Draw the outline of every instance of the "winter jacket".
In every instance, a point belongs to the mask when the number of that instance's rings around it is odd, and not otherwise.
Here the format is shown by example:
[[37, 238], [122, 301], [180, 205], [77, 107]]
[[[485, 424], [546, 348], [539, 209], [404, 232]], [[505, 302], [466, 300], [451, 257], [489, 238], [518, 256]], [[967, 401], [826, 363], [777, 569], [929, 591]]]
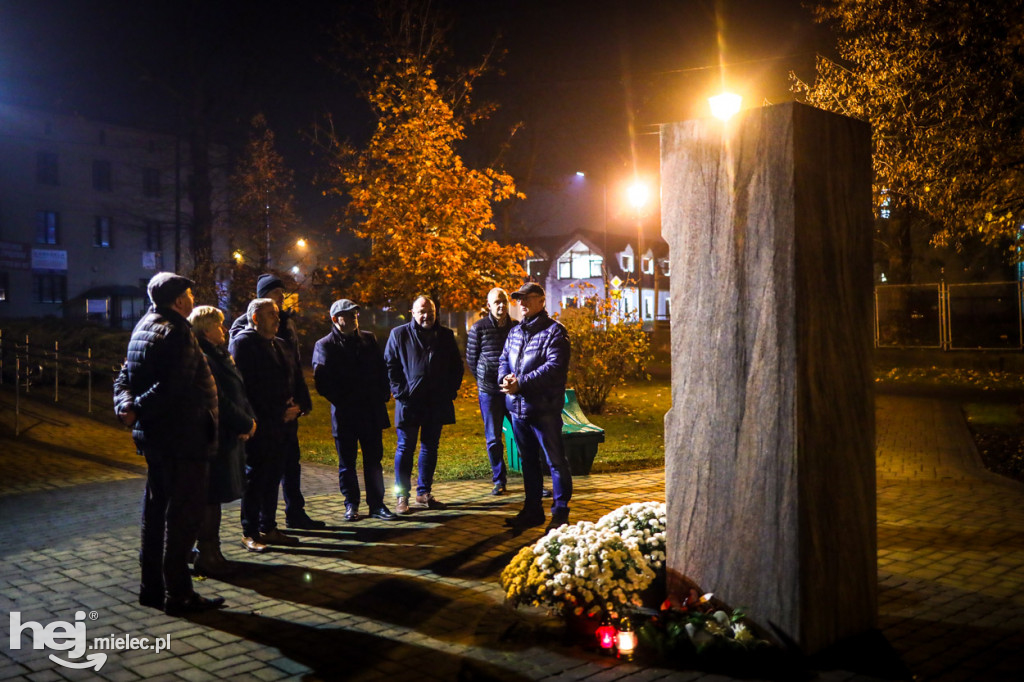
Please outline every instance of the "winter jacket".
[[318, 340], [315, 345], [312, 359], [316, 391], [331, 403], [332, 435], [337, 437], [339, 428], [361, 426], [368, 424], [380, 429], [388, 428], [390, 423], [386, 404], [390, 398], [391, 393], [387, 370], [382, 351], [373, 332], [359, 330], [356, 336], [343, 334], [333, 324], [331, 333]]
[[[279, 325], [276, 335], [293, 366], [294, 378], [293, 393], [295, 404], [299, 406], [303, 414], [309, 413], [312, 409], [312, 402], [309, 390], [302, 373], [302, 363], [298, 336], [290, 311], [282, 310], [279, 313]], [[245, 313], [234, 320], [229, 331], [229, 338], [233, 339], [238, 333], [247, 328], [252, 327]]]
[[512, 417], [522, 419], [533, 416], [560, 414], [564, 404], [564, 396], [571, 350], [568, 333], [564, 326], [549, 317], [546, 311], [541, 311], [531, 318], [524, 320], [510, 331], [499, 361], [498, 379], [513, 373], [519, 380], [519, 393], [506, 396], [506, 404]]
[[280, 339], [267, 339], [258, 334], [254, 328], [246, 328], [234, 335], [229, 344], [229, 350], [243, 379], [246, 394], [257, 420], [257, 431], [247, 447], [247, 452], [267, 448], [276, 448], [284, 436], [285, 429], [284, 414], [288, 406], [289, 400], [293, 400], [294, 375], [293, 366]]
[[132, 409], [138, 418], [133, 427], [133, 437], [139, 453], [148, 457], [178, 459], [209, 459], [215, 455], [217, 442], [218, 398], [215, 382], [189, 322], [177, 312], [167, 307], [152, 307], [133, 329], [124, 364], [114, 384], [115, 413]]
[[395, 422], [396, 427], [427, 422], [445, 424], [455, 423], [454, 403], [463, 378], [463, 364], [453, 331], [436, 323], [432, 329], [424, 330], [413, 321], [392, 329], [384, 354], [392, 393], [396, 399]]
[[493, 315], [489, 314], [477, 322], [469, 329], [466, 347], [466, 360], [469, 371], [476, 379], [479, 393], [500, 394], [500, 388], [497, 379], [499, 359], [506, 340], [512, 328], [517, 325], [516, 321], [508, 317], [505, 326], [499, 326]]
[[244, 467], [245, 459], [244, 442], [238, 436], [251, 432], [255, 415], [248, 401], [242, 376], [225, 348], [216, 346], [201, 336], [198, 340], [217, 385], [219, 416], [219, 438], [217, 456], [211, 464], [209, 498], [211, 502], [222, 503], [240, 499], [245, 489], [245, 478]]

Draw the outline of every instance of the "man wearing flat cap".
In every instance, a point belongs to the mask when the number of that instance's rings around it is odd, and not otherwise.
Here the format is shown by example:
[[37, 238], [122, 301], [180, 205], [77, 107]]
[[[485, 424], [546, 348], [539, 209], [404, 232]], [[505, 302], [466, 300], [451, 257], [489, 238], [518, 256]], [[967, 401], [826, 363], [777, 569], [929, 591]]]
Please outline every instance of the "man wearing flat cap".
[[216, 385], [201, 349], [186, 318], [193, 310], [192, 281], [171, 272], [156, 273], [147, 286], [152, 306], [134, 328], [124, 363], [114, 385], [114, 409], [120, 420], [131, 427], [137, 451], [146, 458], [148, 469], [143, 505], [140, 558], [141, 574], [139, 603], [175, 615], [221, 607], [224, 598], [205, 598], [194, 592], [187, 564], [205, 510], [209, 463], [217, 452], [218, 403]]
[[382, 465], [383, 450], [382, 431], [390, 426], [386, 403], [392, 397], [383, 353], [373, 333], [359, 329], [359, 306], [349, 299], [339, 299], [330, 306], [331, 332], [315, 343], [312, 360], [316, 390], [331, 403], [332, 429], [339, 461], [339, 486], [345, 501], [345, 521], [359, 521], [360, 489], [356, 464], [358, 449], [362, 449], [363, 477], [369, 517], [391, 521], [396, 518], [384, 503], [385, 492]]
[[[311, 397], [302, 372], [302, 364], [298, 337], [292, 317], [292, 313], [284, 308], [285, 287], [283, 281], [271, 272], [259, 275], [256, 288], [257, 299], [270, 298], [278, 308], [279, 324], [275, 335], [292, 366], [294, 384], [292, 391], [295, 402], [300, 407], [300, 417], [309, 413], [312, 409]], [[327, 526], [325, 522], [310, 518], [305, 510], [305, 500], [301, 490], [300, 448], [298, 438], [298, 418], [289, 423], [286, 428], [283, 449], [283, 472], [280, 483], [285, 503], [286, 527], [296, 529], [321, 529]], [[242, 330], [253, 325], [246, 315], [241, 315], [233, 322], [229, 334], [232, 339]]]
[[553, 488], [553, 501], [548, 531], [568, 522], [570, 500], [573, 488], [572, 477], [561, 437], [562, 423], [561, 417], [570, 358], [570, 343], [568, 333], [564, 326], [549, 317], [545, 309], [545, 291], [539, 284], [527, 283], [511, 295], [522, 315], [521, 323], [510, 331], [499, 360], [498, 378], [501, 390], [505, 395], [515, 440], [520, 453], [525, 497], [524, 506], [518, 515], [505, 521], [517, 532], [545, 523], [542, 499], [542, 455], [550, 468]]

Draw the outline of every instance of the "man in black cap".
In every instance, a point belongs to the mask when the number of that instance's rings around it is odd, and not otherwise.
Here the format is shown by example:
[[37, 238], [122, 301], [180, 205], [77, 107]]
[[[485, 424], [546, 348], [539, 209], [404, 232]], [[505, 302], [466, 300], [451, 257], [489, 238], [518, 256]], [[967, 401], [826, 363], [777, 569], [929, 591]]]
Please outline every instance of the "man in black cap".
[[218, 412], [216, 384], [186, 316], [193, 310], [192, 280], [163, 271], [150, 280], [147, 291], [153, 305], [132, 332], [126, 359], [114, 384], [115, 411], [122, 422], [133, 427], [133, 437], [139, 453], [145, 456], [148, 468], [143, 506], [140, 557], [141, 573], [139, 603], [175, 615], [221, 607], [224, 598], [205, 598], [194, 592], [187, 563], [205, 508], [209, 461], [216, 455]]
[[[309, 413], [312, 409], [311, 397], [302, 372], [302, 365], [298, 339], [291, 312], [284, 308], [284, 282], [274, 274], [266, 273], [259, 276], [256, 289], [257, 298], [270, 298], [279, 310], [279, 324], [276, 334], [288, 359], [293, 365], [294, 386], [293, 391], [294, 400], [300, 409], [300, 417]], [[281, 487], [285, 503], [286, 527], [296, 529], [321, 529], [326, 527], [326, 522], [309, 518], [305, 510], [305, 500], [301, 490], [300, 448], [298, 438], [298, 419], [288, 423], [285, 433], [283, 471]], [[242, 330], [252, 325], [245, 315], [241, 315], [233, 322], [229, 334], [232, 339]]]
[[315, 343], [312, 359], [316, 390], [331, 403], [332, 429], [339, 460], [339, 487], [345, 499], [345, 521], [359, 521], [360, 491], [356, 466], [358, 447], [362, 447], [363, 473], [369, 516], [384, 520], [392, 520], [396, 518], [383, 502], [385, 492], [381, 462], [383, 454], [382, 431], [390, 426], [386, 405], [391, 396], [387, 370], [382, 351], [373, 333], [359, 329], [359, 306], [349, 299], [341, 299], [334, 302], [330, 309], [333, 330]]
[[520, 453], [525, 497], [524, 507], [517, 516], [505, 522], [518, 532], [545, 522], [542, 499], [543, 476], [540, 456], [544, 456], [550, 469], [553, 488], [553, 501], [548, 531], [568, 522], [570, 501], [573, 489], [572, 477], [561, 436], [563, 407], [570, 356], [570, 343], [567, 329], [547, 315], [544, 289], [535, 283], [527, 283], [511, 295], [523, 314], [520, 323], [510, 331], [500, 357], [498, 376], [501, 390], [505, 395], [515, 440]]

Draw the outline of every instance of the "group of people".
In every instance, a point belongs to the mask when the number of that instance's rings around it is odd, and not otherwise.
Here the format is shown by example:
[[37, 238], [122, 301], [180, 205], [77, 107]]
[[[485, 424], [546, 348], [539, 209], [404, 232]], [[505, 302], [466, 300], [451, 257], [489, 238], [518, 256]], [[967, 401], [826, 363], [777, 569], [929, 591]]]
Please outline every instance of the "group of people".
[[[195, 306], [190, 279], [167, 272], [156, 274], [147, 285], [152, 307], [134, 328], [123, 367], [114, 384], [115, 413], [132, 431], [133, 438], [148, 467], [142, 515], [140, 603], [173, 615], [222, 607], [224, 598], [199, 596], [192, 587], [189, 563], [197, 574], [223, 578], [236, 570], [220, 550], [221, 504], [241, 499], [242, 545], [250, 552], [263, 553], [272, 545], [294, 546], [300, 539], [277, 528], [278, 485], [284, 491], [286, 527], [316, 531], [328, 524], [308, 517], [300, 485], [298, 422], [313, 406], [303, 374], [297, 333], [284, 305], [284, 284], [269, 273], [258, 278], [255, 298], [226, 334], [223, 313], [213, 306]], [[413, 300], [410, 321], [393, 329], [383, 350], [372, 332], [359, 329], [359, 305], [348, 298], [335, 301], [330, 308], [331, 331], [315, 343], [312, 360], [315, 389], [330, 403], [346, 522], [358, 521], [364, 490], [368, 516], [389, 522], [416, 509], [445, 509], [431, 492], [443, 425], [455, 423], [454, 405], [465, 370], [454, 332], [438, 322], [435, 301], [423, 294]], [[561, 414], [571, 346], [565, 328], [546, 314], [544, 289], [529, 282], [510, 296], [498, 287], [488, 293], [486, 314], [469, 329], [465, 359], [476, 381], [495, 496], [508, 492], [501, 423], [508, 417], [520, 453], [525, 497], [523, 508], [505, 523], [516, 532], [544, 524], [542, 456], [550, 469], [553, 492], [549, 529], [567, 523], [573, 481], [561, 440]], [[385, 504], [382, 433], [391, 425], [387, 404], [393, 396], [397, 442], [394, 461], [394, 511]], [[518, 323], [509, 315], [510, 298], [518, 304], [523, 317]], [[356, 461], [362, 449], [363, 483], [361, 491]], [[412, 467], [418, 444], [417, 481], [413, 492]]]

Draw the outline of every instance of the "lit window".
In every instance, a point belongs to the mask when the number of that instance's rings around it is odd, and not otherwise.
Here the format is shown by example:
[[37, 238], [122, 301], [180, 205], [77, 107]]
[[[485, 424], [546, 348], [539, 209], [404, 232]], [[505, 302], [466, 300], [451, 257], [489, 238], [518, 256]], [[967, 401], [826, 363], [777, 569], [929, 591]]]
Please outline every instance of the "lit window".
[[63, 303], [66, 299], [67, 280], [66, 275], [62, 275], [46, 273], [44, 274], [33, 274], [33, 298], [36, 303]]
[[633, 272], [633, 262], [632, 255], [624, 254], [621, 257], [621, 267], [624, 272]]
[[36, 234], [35, 242], [38, 244], [57, 244], [59, 236], [59, 213], [50, 211], [37, 211]]
[[111, 248], [111, 218], [102, 216], [96, 216], [94, 227], [94, 237], [93, 246], [101, 248]]
[[572, 264], [570, 260], [560, 260], [558, 263], [558, 279], [571, 279], [571, 266]]

